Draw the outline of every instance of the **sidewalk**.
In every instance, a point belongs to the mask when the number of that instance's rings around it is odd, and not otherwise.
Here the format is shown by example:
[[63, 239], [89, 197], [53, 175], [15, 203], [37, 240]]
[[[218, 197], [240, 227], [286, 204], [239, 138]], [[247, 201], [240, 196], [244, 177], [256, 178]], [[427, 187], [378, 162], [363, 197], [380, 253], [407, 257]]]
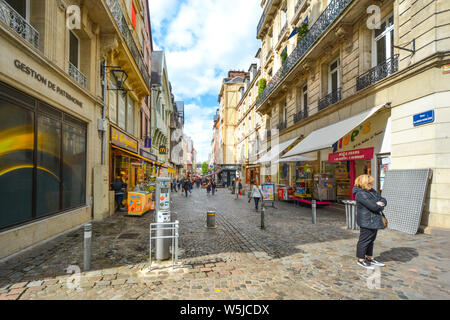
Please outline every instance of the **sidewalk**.
[[[359, 231], [346, 230], [345, 214], [332, 208], [318, 209], [316, 226], [311, 224], [311, 209], [282, 202], [276, 202], [277, 209], [267, 208], [265, 230], [259, 229], [260, 215], [246, 197], [234, 198], [227, 189], [220, 189], [215, 196], [206, 196], [206, 190], [195, 190], [187, 199], [179, 192], [173, 195], [172, 207], [174, 218], [180, 220], [180, 267], [171, 270], [170, 261], [155, 264], [155, 270], [148, 272], [149, 225], [153, 220], [153, 214], [147, 214], [143, 217], [128, 217], [118, 213], [105, 221], [93, 223], [92, 254], [91, 271], [78, 276], [67, 273], [66, 269], [72, 264], [83, 270], [83, 228], [62, 236], [0, 264], [0, 299], [450, 299], [450, 257], [448, 237], [420, 234], [413, 236], [390, 230], [381, 231], [375, 243], [375, 255], [387, 264], [379, 274], [370, 273], [356, 264], [355, 252]], [[206, 229], [206, 212], [210, 209], [216, 209], [217, 229]], [[379, 289], [369, 289], [367, 284], [369, 277], [379, 281]], [[79, 283], [78, 289], [70, 289]]]

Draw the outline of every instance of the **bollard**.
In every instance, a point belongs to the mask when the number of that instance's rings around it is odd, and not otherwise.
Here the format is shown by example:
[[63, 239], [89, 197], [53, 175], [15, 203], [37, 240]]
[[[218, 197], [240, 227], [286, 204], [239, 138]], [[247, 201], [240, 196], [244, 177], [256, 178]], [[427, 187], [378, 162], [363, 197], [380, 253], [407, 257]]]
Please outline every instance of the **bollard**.
[[92, 229], [92, 223], [88, 223], [84, 225], [84, 271], [88, 271], [90, 270], [91, 258], [91, 249]]
[[175, 222], [175, 264], [178, 264], [178, 246], [179, 228], [179, 222], [177, 219]]
[[315, 224], [316, 224], [316, 200], [312, 200], [312, 223]]
[[264, 218], [265, 220], [265, 209], [264, 205], [262, 205], [261, 212], [261, 229], [265, 229], [265, 223]]
[[216, 212], [211, 210], [209, 211], [207, 211], [207, 228], [216, 228], [215, 218], [216, 214]]

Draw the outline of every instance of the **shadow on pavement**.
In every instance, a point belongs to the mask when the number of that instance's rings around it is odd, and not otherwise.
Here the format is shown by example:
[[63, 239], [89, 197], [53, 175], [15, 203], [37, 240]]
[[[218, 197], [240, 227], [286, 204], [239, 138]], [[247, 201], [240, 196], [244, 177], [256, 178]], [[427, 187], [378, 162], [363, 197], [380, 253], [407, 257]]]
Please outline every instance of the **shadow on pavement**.
[[414, 248], [408, 247], [399, 247], [397, 248], [393, 248], [388, 251], [383, 252], [375, 259], [385, 262], [393, 261], [398, 262], [402, 262], [406, 263], [419, 256], [419, 255], [418, 251]]

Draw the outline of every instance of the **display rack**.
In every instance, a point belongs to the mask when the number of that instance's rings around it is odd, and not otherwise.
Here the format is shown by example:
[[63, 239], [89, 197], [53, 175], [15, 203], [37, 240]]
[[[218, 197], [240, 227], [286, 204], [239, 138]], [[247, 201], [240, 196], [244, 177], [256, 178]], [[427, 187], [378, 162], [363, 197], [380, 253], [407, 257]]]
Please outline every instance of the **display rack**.
[[294, 194], [295, 197], [304, 198], [312, 198], [313, 188], [314, 190], [313, 168], [312, 166], [308, 166], [304, 165], [306, 166], [301, 166], [297, 167], [298, 173], [298, 177], [296, 181], [296, 188]]
[[335, 167], [336, 187], [337, 195], [336, 199], [339, 201], [346, 200], [350, 200], [351, 196], [350, 184], [350, 180], [349, 175], [346, 164], [340, 164]]

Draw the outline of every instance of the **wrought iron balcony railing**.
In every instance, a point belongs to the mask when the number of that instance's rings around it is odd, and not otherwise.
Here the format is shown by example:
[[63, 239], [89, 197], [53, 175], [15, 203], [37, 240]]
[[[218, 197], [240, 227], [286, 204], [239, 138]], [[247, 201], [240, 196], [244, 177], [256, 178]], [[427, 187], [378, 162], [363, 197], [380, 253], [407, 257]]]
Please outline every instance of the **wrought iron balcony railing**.
[[265, 18], [268, 10], [271, 6], [273, 2], [273, 0], [268, 0], [264, 8], [264, 10], [257, 27], [257, 34], [258, 36], [264, 23]]
[[299, 112], [295, 114], [294, 115], [294, 124], [297, 123], [302, 120], [307, 118], [308, 117], [308, 113], [307, 109], [304, 110]]
[[306, 1], [304, 0], [298, 0], [298, 1], [295, 7], [295, 13], [297, 13], [302, 4]]
[[332, 92], [319, 100], [318, 109], [320, 111], [330, 106], [331, 105], [336, 103], [342, 99], [341, 92], [342, 92], [341, 88], [338, 88], [338, 89]]
[[131, 53], [149, 90], [151, 89], [150, 82], [150, 77], [148, 71], [141, 53], [136, 44], [134, 40], [128, 24], [124, 16], [122, 8], [117, 0], [105, 0], [112, 15]]
[[357, 83], [356, 85], [357, 91], [361, 90], [385, 78], [398, 71], [398, 59], [399, 55], [398, 54], [391, 58], [371, 69], [367, 72], [357, 78]]
[[332, 0], [326, 9], [322, 13], [303, 39], [299, 43], [297, 46], [286, 60], [284, 64], [276, 73], [268, 83], [266, 87], [260, 96], [260, 98], [257, 103], [259, 107], [295, 66], [312, 46], [349, 5], [354, 0]]
[[69, 61], [69, 66], [68, 71], [69, 75], [73, 78], [81, 85], [85, 88], [87, 88], [87, 79], [85, 75], [80, 71], [71, 63]]
[[281, 131], [287, 128], [287, 121], [285, 121], [280, 123], [279, 123], [277, 127], [278, 130]]
[[39, 49], [39, 44], [40, 36], [38, 31], [23, 17], [17, 12], [4, 0], [0, 0], [0, 20], [2, 21], [11, 28], [18, 34], [27, 41], [32, 44], [35, 48]]

